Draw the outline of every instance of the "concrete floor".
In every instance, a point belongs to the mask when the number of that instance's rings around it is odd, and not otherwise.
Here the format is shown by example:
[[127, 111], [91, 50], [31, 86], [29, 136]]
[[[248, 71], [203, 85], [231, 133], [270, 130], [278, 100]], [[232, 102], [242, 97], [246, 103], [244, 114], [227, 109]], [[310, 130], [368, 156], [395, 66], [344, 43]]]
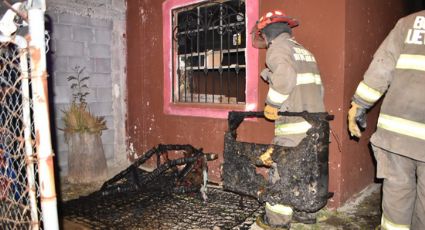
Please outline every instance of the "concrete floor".
[[381, 214], [381, 184], [372, 184], [351, 199], [343, 206], [335, 210], [322, 210], [319, 216], [319, 223], [313, 225], [293, 224], [291, 229], [295, 230], [310, 229], [343, 230], [362, 229], [360, 230], [366, 229], [371, 230], [376, 228], [380, 224]]
[[[307, 230], [324, 229], [328, 230], [365, 229], [374, 229], [379, 225], [381, 213], [381, 184], [372, 184], [355, 196], [343, 206], [336, 210], [332, 210], [324, 209], [320, 211], [317, 224], [308, 225], [302, 224], [292, 224], [291, 230]], [[76, 185], [64, 183], [61, 188], [61, 197], [62, 201], [71, 200], [90, 193], [99, 189], [101, 185], [100, 183], [95, 183], [88, 185]], [[89, 229], [88, 227], [80, 223], [62, 218], [63, 229]]]

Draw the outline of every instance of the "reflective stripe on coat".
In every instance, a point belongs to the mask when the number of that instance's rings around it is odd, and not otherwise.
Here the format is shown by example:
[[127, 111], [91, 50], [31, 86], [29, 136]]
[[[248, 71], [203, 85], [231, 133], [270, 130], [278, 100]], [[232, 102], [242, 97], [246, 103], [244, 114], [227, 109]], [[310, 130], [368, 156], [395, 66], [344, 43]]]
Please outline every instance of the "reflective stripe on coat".
[[367, 107], [373, 105], [381, 96], [385, 94], [381, 108], [376, 132], [372, 136], [371, 140], [373, 144], [387, 150], [421, 161], [425, 161], [425, 140], [423, 132], [425, 125], [425, 38], [421, 33], [425, 28], [425, 11], [421, 11], [398, 20], [396, 25], [380, 46], [374, 55], [374, 58], [365, 74], [364, 79], [359, 85], [354, 96], [354, 100]]

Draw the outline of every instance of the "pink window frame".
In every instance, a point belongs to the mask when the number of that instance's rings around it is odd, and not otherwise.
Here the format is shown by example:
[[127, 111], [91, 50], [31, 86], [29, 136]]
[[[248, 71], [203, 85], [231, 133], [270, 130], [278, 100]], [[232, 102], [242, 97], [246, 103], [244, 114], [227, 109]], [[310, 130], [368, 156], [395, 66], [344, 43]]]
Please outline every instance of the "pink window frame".
[[172, 10], [177, 8], [205, 1], [207, 0], [167, 0], [162, 4], [163, 18], [163, 47], [164, 75], [163, 110], [165, 114], [175, 115], [204, 117], [217, 118], [227, 118], [228, 112], [234, 110], [255, 111], [258, 107], [258, 83], [259, 79], [258, 74], [258, 49], [252, 47], [251, 44], [250, 28], [252, 28], [258, 18], [259, 6], [258, 0], [245, 0], [246, 6], [246, 46], [246, 101], [244, 105], [220, 104], [198, 104], [176, 103], [172, 101], [172, 70], [172, 60], [173, 56], [172, 45], [172, 27]]

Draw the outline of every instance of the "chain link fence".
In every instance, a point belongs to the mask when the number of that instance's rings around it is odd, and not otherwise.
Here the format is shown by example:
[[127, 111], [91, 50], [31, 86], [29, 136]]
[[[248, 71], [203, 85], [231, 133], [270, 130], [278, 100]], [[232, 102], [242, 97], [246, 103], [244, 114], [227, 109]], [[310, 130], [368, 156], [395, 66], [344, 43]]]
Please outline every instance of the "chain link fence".
[[31, 118], [33, 114], [33, 105], [30, 93], [30, 89], [31, 81], [28, 76], [28, 53], [26, 48], [22, 48], [11, 42], [0, 42], [0, 84], [1, 88], [0, 95], [0, 204], [0, 220], [2, 229], [22, 229], [33, 224], [37, 224], [40, 214], [40, 210], [37, 204], [40, 197], [38, 186], [36, 186], [35, 180], [37, 173], [37, 166], [34, 161], [35, 145], [35, 136], [33, 120]]
[[[45, 73], [44, 12], [45, 8], [44, 0], [34, 0], [29, 3], [16, 3], [11, 6], [7, 1], [3, 2], [9, 9], [4, 15], [0, 15], [0, 150], [0, 229], [57, 229], [56, 195], [54, 191], [54, 183], [52, 157], [52, 152], [45, 149], [51, 149], [50, 130], [46, 126], [49, 122], [47, 110], [47, 81]], [[28, 22], [29, 28], [29, 36], [25, 38], [15, 33], [18, 24], [24, 20]], [[46, 211], [46, 207], [50, 207], [51, 211]], [[47, 218], [45, 214], [49, 214], [52, 218]]]

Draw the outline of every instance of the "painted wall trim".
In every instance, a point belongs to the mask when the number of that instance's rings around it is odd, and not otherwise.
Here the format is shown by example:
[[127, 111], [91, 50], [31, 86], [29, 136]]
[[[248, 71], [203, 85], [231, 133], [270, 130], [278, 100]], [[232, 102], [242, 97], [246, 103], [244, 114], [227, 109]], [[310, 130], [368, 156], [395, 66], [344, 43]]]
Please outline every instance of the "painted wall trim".
[[171, 29], [172, 21], [171, 14], [173, 9], [205, 1], [206, 0], [167, 0], [162, 4], [163, 20], [163, 59], [164, 65], [163, 110], [165, 114], [173, 115], [192, 116], [216, 118], [227, 118], [228, 111], [234, 110], [255, 111], [258, 107], [258, 84], [259, 80], [258, 73], [258, 58], [259, 54], [258, 49], [251, 47], [251, 41], [250, 30], [254, 25], [259, 16], [259, 4], [258, 0], [246, 0], [246, 39], [246, 104], [242, 106], [231, 105], [227, 106], [223, 105], [211, 104], [212, 108], [204, 104], [190, 106], [174, 103], [172, 101], [171, 89], [172, 85], [172, 59], [173, 55], [171, 45], [172, 39]]

